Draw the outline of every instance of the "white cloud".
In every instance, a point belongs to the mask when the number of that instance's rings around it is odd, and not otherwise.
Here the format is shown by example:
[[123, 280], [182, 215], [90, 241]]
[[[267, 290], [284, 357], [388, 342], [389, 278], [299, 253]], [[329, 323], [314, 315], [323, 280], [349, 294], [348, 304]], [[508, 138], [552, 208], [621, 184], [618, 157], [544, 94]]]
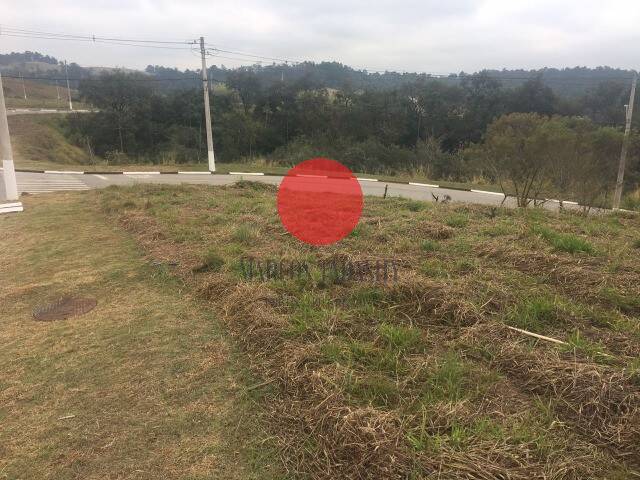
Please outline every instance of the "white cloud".
[[[250, 0], [242, 2], [226, 0], [140, 0], [60, 1], [26, 0], [4, 5], [2, 24], [44, 31], [129, 37], [184, 40], [204, 35], [208, 42], [227, 49], [295, 59], [334, 60], [361, 67], [433, 72], [472, 71], [484, 68], [524, 68], [607, 65], [640, 69], [636, 47], [640, 40], [640, 2], [633, 0], [538, 0], [382, 0], [330, 0], [313, 2], [300, 0]], [[3, 37], [0, 41], [0, 52], [35, 50], [88, 65], [143, 67], [149, 64], [198, 68], [198, 57], [190, 52]], [[219, 59], [217, 63], [238, 64], [230, 60]]]

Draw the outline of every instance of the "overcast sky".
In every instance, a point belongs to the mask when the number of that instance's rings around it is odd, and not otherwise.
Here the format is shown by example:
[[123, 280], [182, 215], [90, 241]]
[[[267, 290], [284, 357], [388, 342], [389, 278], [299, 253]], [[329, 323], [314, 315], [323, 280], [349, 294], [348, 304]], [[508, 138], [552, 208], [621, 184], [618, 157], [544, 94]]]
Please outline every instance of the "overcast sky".
[[[208, 43], [227, 49], [269, 56], [318, 61], [332, 60], [367, 69], [444, 73], [464, 71], [471, 72], [486, 68], [524, 68], [590, 66], [606, 65], [616, 67], [640, 69], [640, 1], [636, 0], [293, 0], [83, 0], [0, 0], [1, 25], [49, 32], [150, 39], [186, 40], [204, 35]], [[120, 66], [143, 68], [149, 64], [194, 68], [199, 66], [199, 58], [188, 50], [169, 50], [9, 37], [2, 35], [0, 39], [0, 52], [33, 50], [88, 66]], [[210, 59], [210, 63], [234, 66], [241, 63], [228, 59]]]

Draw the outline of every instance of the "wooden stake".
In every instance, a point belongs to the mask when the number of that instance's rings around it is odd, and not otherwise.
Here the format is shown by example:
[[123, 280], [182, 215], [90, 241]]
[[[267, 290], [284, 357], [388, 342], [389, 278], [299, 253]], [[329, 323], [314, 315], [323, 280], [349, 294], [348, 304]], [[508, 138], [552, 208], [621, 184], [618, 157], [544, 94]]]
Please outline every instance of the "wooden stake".
[[507, 327], [508, 328], [514, 331], [536, 338], [550, 342], [563, 345], [568, 345], [568, 343], [554, 338], [545, 336], [531, 332], [525, 330], [510, 326], [506, 325]]

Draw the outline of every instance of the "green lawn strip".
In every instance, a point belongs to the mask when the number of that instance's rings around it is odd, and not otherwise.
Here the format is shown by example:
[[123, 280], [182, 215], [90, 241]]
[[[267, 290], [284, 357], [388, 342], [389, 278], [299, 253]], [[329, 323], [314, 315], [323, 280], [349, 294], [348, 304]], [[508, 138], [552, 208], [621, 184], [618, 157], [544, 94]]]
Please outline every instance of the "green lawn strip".
[[[252, 383], [232, 345], [227, 342], [213, 312], [192, 299], [190, 293], [166, 266], [150, 266], [129, 236], [106, 224], [101, 215], [88, 204], [86, 195], [66, 194], [28, 199], [24, 213], [0, 218], [2, 252], [0, 256], [1, 328], [0, 368], [2, 375], [0, 386], [0, 473], [7, 478], [168, 478], [215, 479], [276, 478], [271, 472], [268, 444], [261, 444], [261, 428], [242, 385]], [[32, 309], [66, 293], [97, 297], [98, 306], [85, 316], [51, 323], [35, 322], [31, 317]]]

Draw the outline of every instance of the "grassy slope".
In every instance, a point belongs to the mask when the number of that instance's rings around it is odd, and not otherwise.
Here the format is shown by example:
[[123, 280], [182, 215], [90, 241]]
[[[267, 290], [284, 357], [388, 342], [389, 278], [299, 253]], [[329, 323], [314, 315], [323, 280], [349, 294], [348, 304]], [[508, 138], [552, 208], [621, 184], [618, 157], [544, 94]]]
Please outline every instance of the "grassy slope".
[[[188, 289], [162, 266], [151, 266], [127, 235], [107, 224], [83, 195], [68, 194], [27, 199], [25, 213], [0, 216], [0, 414], [0, 478], [59, 479], [151, 479], [164, 478], [223, 479], [270, 478], [266, 471], [258, 472], [265, 462], [250, 448], [261, 432], [249, 411], [243, 384], [247, 380], [211, 311], [190, 298]], [[57, 322], [41, 323], [31, 320], [32, 309], [65, 293], [96, 296], [98, 308], [83, 317]]]
[[89, 155], [81, 149], [69, 143], [56, 125], [62, 118], [55, 114], [51, 115], [17, 115], [8, 117], [13, 151], [16, 168], [42, 168], [53, 169], [68, 165], [76, 165], [90, 162]]
[[[24, 79], [24, 83], [28, 99], [24, 100], [24, 93], [21, 80], [15, 78], [3, 77], [2, 81], [4, 89], [6, 104], [8, 108], [35, 108], [68, 109], [68, 100], [66, 87], [60, 82], [60, 99], [58, 102], [58, 92], [55, 85], [48, 84]], [[86, 108], [86, 105], [78, 101], [78, 92], [72, 89], [72, 99], [74, 103], [74, 108]]]
[[[174, 272], [211, 304], [225, 312], [228, 328], [253, 359], [253, 371], [264, 379], [265, 406], [284, 461], [292, 471], [318, 478], [628, 478], [640, 468], [640, 390], [639, 263], [640, 223], [636, 217], [616, 216], [589, 217], [452, 205], [436, 205], [398, 199], [368, 198], [360, 225], [347, 240], [321, 249], [305, 246], [285, 233], [277, 218], [272, 188], [244, 183], [226, 188], [140, 186], [135, 189], [109, 189], [98, 193], [102, 208], [137, 236], [143, 248], [158, 260], [179, 262]], [[245, 281], [239, 274], [239, 260], [247, 255], [263, 260], [396, 259], [401, 264], [398, 281], [386, 285], [327, 279]], [[506, 324], [562, 339], [568, 346], [542, 342], [506, 329]]]

